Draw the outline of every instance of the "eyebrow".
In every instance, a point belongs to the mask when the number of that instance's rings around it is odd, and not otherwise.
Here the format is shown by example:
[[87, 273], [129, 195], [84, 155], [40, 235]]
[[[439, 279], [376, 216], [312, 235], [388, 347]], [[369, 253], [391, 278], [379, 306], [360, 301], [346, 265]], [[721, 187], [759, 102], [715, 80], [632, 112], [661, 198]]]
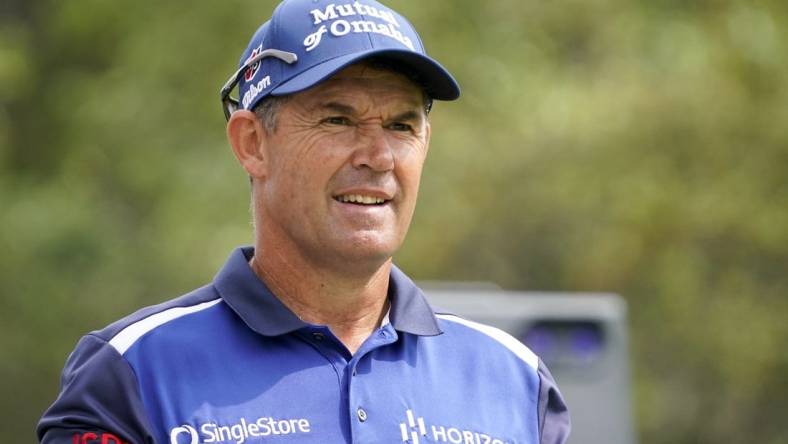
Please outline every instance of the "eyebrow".
[[337, 102], [331, 102], [320, 105], [320, 108], [330, 111], [336, 112], [342, 114], [355, 114], [356, 110], [352, 106], [345, 104]]
[[[325, 110], [335, 112], [342, 114], [351, 115], [356, 114], [356, 110], [353, 106], [338, 102], [327, 102], [319, 107]], [[396, 115], [389, 120], [396, 121], [415, 121], [422, 120], [422, 114], [413, 110], [408, 110]]]
[[423, 114], [412, 110], [408, 110], [395, 116], [390, 120], [397, 121], [418, 121], [423, 120]]

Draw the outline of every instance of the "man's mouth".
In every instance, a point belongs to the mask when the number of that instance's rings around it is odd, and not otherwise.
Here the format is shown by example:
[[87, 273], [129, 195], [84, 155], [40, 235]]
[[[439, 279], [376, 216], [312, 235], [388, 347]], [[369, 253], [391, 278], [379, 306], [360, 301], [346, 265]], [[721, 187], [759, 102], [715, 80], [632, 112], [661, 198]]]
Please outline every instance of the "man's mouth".
[[358, 194], [342, 194], [344, 195], [335, 196], [334, 199], [339, 202], [344, 203], [349, 203], [359, 205], [382, 205], [389, 201], [385, 199], [380, 197], [362, 195]]

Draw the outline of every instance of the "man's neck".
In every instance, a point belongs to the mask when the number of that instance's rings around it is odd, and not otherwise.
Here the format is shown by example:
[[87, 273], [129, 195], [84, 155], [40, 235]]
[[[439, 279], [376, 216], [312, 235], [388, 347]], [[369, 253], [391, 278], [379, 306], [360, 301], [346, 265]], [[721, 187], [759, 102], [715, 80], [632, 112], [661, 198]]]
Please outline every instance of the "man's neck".
[[358, 274], [338, 273], [332, 270], [321, 269], [289, 255], [287, 259], [277, 251], [265, 251], [258, 250], [250, 262], [251, 268], [280, 300], [303, 321], [313, 324], [328, 326], [336, 337], [342, 342], [351, 353], [355, 353], [372, 332], [379, 327], [388, 309], [387, 296], [391, 261], [386, 261], [372, 273]]

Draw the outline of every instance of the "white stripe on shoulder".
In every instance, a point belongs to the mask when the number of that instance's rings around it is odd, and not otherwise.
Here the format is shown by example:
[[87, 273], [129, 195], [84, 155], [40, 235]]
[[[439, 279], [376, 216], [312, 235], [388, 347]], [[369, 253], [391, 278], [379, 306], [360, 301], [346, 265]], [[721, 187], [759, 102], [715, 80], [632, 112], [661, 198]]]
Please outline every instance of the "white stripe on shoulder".
[[538, 367], [539, 358], [527, 347], [511, 335], [497, 328], [475, 322], [454, 315], [438, 314], [435, 317], [448, 321], [458, 323], [478, 331], [494, 339], [507, 348], [536, 371]]
[[209, 308], [222, 301], [219, 297], [217, 299], [191, 306], [179, 307], [171, 308], [154, 314], [129, 325], [123, 329], [109, 341], [109, 344], [115, 348], [122, 356], [137, 340], [150, 331], [160, 326], [177, 318]]

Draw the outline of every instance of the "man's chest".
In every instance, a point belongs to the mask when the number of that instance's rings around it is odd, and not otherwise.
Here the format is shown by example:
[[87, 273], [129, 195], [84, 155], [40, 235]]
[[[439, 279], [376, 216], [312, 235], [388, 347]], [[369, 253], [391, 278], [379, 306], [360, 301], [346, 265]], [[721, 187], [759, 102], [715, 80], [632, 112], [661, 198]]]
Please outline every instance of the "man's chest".
[[304, 375], [307, 381], [283, 387], [288, 382], [281, 381], [266, 392], [249, 391], [248, 400], [238, 395], [222, 398], [205, 397], [199, 405], [176, 402], [158, 401], [170, 405], [157, 407], [160, 419], [156, 427], [163, 442], [172, 444], [219, 443], [236, 444], [264, 442], [301, 443], [386, 443], [390, 442], [475, 444], [530, 443], [525, 423], [530, 415], [524, 410], [518, 411], [514, 403], [481, 400], [478, 394], [455, 395], [446, 392], [464, 390], [444, 384], [440, 392], [431, 390], [416, 394], [406, 379], [381, 382], [364, 388], [365, 382], [359, 381], [348, 386], [332, 384], [331, 379], [311, 379], [316, 375]]
[[261, 443], [444, 443], [465, 444], [536, 443], [536, 405], [529, 402], [527, 381], [503, 381], [501, 377], [458, 361], [423, 353], [401, 351], [394, 347], [373, 351], [350, 359], [302, 339], [267, 345], [254, 354], [239, 354], [231, 345], [222, 350], [190, 352], [180, 357], [187, 363], [149, 362], [137, 369], [144, 404], [158, 443], [173, 444], [219, 443], [228, 444]]

